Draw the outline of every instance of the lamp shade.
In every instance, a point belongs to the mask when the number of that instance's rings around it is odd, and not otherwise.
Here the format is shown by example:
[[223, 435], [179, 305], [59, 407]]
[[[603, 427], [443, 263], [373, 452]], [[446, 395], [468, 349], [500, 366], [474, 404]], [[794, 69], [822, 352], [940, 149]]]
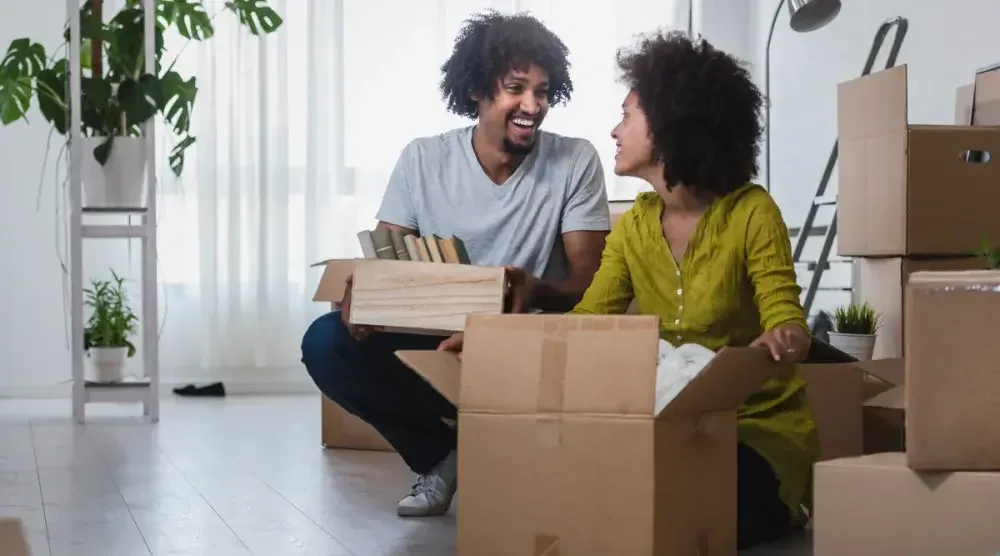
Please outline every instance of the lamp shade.
[[841, 8], [841, 0], [786, 0], [790, 14], [790, 25], [793, 30], [799, 32], [810, 32], [825, 26], [837, 16]]

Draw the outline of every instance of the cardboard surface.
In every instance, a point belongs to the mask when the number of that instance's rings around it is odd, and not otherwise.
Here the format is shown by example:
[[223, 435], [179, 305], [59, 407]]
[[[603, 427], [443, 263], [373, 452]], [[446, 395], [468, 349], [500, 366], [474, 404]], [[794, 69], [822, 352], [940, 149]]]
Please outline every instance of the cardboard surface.
[[968, 271], [964, 272], [919, 272], [912, 274], [906, 290], [907, 311], [905, 352], [906, 368], [906, 442], [908, 463], [911, 468], [925, 470], [1000, 470], [1000, 422], [996, 417], [997, 401], [1000, 397], [1000, 385], [995, 362], [1000, 360], [1000, 344], [997, 333], [997, 316], [1000, 312], [1000, 271]]
[[858, 268], [859, 279], [856, 285], [861, 302], [870, 302], [880, 316], [880, 327], [878, 331], [873, 359], [898, 358], [903, 357], [903, 348], [905, 313], [904, 300], [904, 285], [913, 272], [929, 270], [969, 270], [986, 268], [989, 262], [981, 257], [914, 259], [891, 257], [889, 258], [859, 258], [853, 262]]
[[357, 417], [349, 413], [338, 405], [321, 395], [321, 422], [322, 447], [330, 449], [348, 449], [393, 452], [394, 450], [384, 438], [372, 427]]
[[336, 306], [341, 302], [346, 290], [346, 280], [354, 271], [356, 259], [332, 259], [312, 266], [323, 266], [324, 270], [316, 291], [313, 297], [313, 301], [320, 302], [328, 302]]
[[459, 399], [459, 389], [461, 373], [461, 360], [452, 352], [439, 351], [400, 350], [394, 353], [401, 361], [420, 375], [426, 380], [449, 401], [458, 406]]
[[10, 518], [0, 518], [0, 556], [31, 556], [31, 555], [21, 520]]
[[[773, 363], [762, 349], [724, 349], [697, 380], [691, 382], [657, 420], [653, 414], [660, 321], [654, 316], [505, 315], [468, 317], [458, 395], [459, 417], [458, 555], [465, 556], [512, 554], [638, 555], [675, 554], [734, 555], [736, 539], [736, 407], [770, 377], [786, 368]], [[433, 384], [432, 373], [455, 373], [440, 356], [428, 353], [422, 371]]]
[[1000, 473], [969, 472], [921, 473], [908, 469], [903, 453], [885, 453], [818, 463], [815, 467], [813, 538], [815, 556], [878, 556], [899, 555], [912, 556], [975, 555], [992, 556], [1000, 552], [1000, 530], [997, 526], [997, 517], [1000, 513]]
[[[963, 85], [956, 90], [956, 110], [955, 123], [961, 125], [967, 125], [996, 126], [1000, 125], [1000, 67], [987, 72], [977, 73], [972, 84]], [[971, 120], [973, 102], [975, 102], [975, 108], [974, 121]]]
[[[907, 120], [907, 67], [902, 65], [838, 85], [839, 182], [838, 189], [838, 255], [846, 256], [962, 255], [980, 245], [984, 236], [1000, 237], [1000, 219], [996, 218], [993, 207], [1000, 205], [1000, 164], [968, 162], [965, 155], [971, 151], [988, 151], [994, 159], [1000, 160], [1000, 129], [983, 127], [911, 125]], [[943, 184], [948, 184], [949, 195], [941, 195]]]

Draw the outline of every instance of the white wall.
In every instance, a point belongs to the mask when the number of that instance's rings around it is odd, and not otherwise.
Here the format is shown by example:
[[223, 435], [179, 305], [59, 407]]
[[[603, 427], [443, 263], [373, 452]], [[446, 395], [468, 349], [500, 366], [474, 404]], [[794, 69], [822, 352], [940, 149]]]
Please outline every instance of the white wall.
[[[780, 16], [773, 41], [771, 54], [772, 146], [772, 191], [790, 225], [797, 226], [803, 219], [836, 136], [836, 84], [860, 76], [876, 30], [883, 21], [895, 16], [908, 18], [910, 26], [897, 62], [907, 64], [909, 76], [909, 118], [912, 123], [944, 124], [953, 123], [955, 87], [972, 81], [976, 68], [1000, 61], [996, 38], [1000, 25], [1000, 3], [995, 0], [842, 0], [843, 7], [837, 19], [821, 30], [801, 35], [789, 29], [787, 12]], [[749, 54], [760, 77], [767, 30], [777, 1], [753, 0], [756, 14], [752, 17], [753, 51]], [[891, 42], [888, 38], [875, 67], [882, 68]]]
[[[8, 127], [0, 127], [0, 238], [0, 258], [3, 262], [0, 280], [0, 395], [20, 392], [26, 388], [56, 384], [70, 377], [69, 359], [64, 330], [61, 272], [55, 251], [56, 233], [54, 211], [54, 153], [43, 185], [40, 210], [36, 210], [36, 200], [49, 126], [16, 124]], [[0, 21], [0, 48], [4, 53], [11, 40], [21, 37], [31, 37], [44, 43], [48, 49], [58, 45], [65, 12], [65, 2], [58, 0], [36, 0], [19, 4], [17, 10], [11, 9], [7, 0]], [[45, 122], [35, 110], [30, 117], [33, 122]]]

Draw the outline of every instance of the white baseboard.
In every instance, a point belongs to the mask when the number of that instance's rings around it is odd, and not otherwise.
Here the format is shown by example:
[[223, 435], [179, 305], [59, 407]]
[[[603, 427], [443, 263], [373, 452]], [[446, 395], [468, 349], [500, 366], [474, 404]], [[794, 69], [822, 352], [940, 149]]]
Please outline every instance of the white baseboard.
[[[270, 378], [205, 378], [186, 381], [173, 379], [160, 384], [161, 397], [173, 397], [172, 389], [190, 384], [199, 385], [218, 381], [224, 384], [227, 395], [280, 395], [317, 394], [319, 390], [304, 371], [297, 377], [286, 376]], [[42, 385], [5, 386], [0, 389], [0, 398], [36, 399], [71, 398], [71, 383], [64, 384]]]

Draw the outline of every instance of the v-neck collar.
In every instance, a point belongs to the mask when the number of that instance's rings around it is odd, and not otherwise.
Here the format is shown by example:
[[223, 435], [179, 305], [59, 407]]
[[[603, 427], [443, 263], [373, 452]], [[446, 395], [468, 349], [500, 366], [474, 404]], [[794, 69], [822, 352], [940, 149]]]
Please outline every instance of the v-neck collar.
[[468, 127], [468, 136], [464, 142], [466, 155], [471, 163], [478, 171], [477, 175], [484, 186], [490, 187], [493, 195], [497, 197], [503, 197], [509, 194], [519, 182], [521, 178], [535, 161], [538, 156], [538, 152], [543, 146], [541, 131], [538, 131], [534, 147], [524, 158], [512, 174], [501, 184], [494, 182], [484, 170], [473, 148], [473, 136], [477, 125]]
[[657, 196], [656, 220], [651, 220], [651, 224], [654, 228], [655, 235], [659, 240], [663, 253], [677, 272], [684, 272], [695, 246], [700, 242], [708, 215], [715, 208], [720, 198], [715, 198], [698, 217], [695, 228], [689, 238], [683, 258], [679, 260], [674, 256], [673, 250], [663, 230], [662, 219], [666, 209], [664, 201]]

